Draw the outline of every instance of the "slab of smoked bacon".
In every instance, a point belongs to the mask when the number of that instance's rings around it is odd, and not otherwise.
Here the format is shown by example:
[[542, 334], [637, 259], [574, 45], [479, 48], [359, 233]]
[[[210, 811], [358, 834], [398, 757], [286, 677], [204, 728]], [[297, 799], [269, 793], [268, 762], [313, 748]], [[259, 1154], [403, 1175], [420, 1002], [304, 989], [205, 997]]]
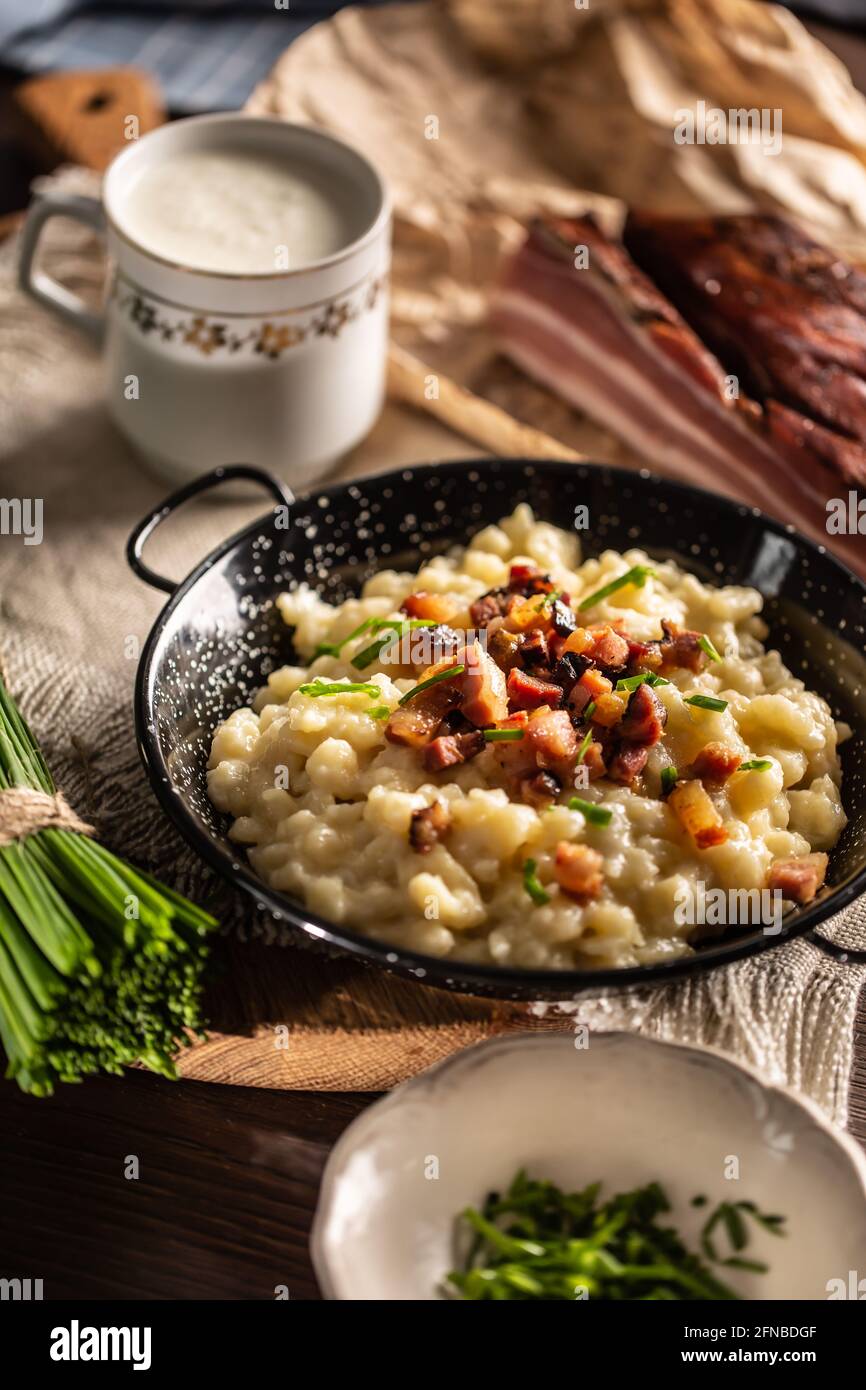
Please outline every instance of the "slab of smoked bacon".
[[866, 275], [777, 216], [754, 215], [711, 219], [669, 219], [631, 215], [625, 227], [625, 243], [634, 260], [652, 277], [731, 372], [737, 375], [745, 391], [768, 407], [771, 426], [785, 436], [805, 429], [808, 445], [853, 485], [866, 483], [866, 390]]
[[[866, 455], [856, 440], [777, 399], [763, 404], [747, 394], [742, 381], [737, 396], [726, 388], [726, 378], [743, 368], [715, 355], [663, 291], [661, 274], [650, 278], [622, 245], [609, 239], [590, 218], [550, 220], [533, 224], [522, 248], [507, 267], [491, 313], [503, 352], [528, 374], [612, 430], [660, 470], [727, 493], [800, 527], [862, 572], [866, 569], [862, 537], [827, 537], [825, 502], [847, 486], [866, 479]], [[682, 297], [691, 314], [691, 296]], [[658, 260], [666, 259], [658, 240]]]

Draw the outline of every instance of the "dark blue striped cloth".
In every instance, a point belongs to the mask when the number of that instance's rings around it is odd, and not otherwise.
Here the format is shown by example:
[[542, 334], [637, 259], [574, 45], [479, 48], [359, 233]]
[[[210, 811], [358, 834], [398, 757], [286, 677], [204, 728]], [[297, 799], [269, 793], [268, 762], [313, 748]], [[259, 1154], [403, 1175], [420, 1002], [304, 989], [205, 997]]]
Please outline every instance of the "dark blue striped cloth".
[[[299, 34], [342, 7], [339, 0], [211, 0], [140, 0], [136, 4], [106, 0], [96, 4], [81, 0], [0, 0], [0, 62], [28, 73], [132, 65], [148, 70], [156, 79], [171, 111], [188, 112], [240, 108], [258, 82], [269, 72], [282, 50]], [[352, 0], [366, 5], [376, 0]]]
[[[28, 73], [125, 65], [143, 67], [156, 77], [170, 110], [182, 112], [240, 108], [258, 81], [268, 73], [282, 50], [299, 34], [342, 7], [340, 0], [100, 0], [0, 0], [0, 62]], [[866, 18], [866, 0], [788, 0], [792, 9], [861, 26]], [[357, 5], [373, 4], [381, 0], [353, 0]]]

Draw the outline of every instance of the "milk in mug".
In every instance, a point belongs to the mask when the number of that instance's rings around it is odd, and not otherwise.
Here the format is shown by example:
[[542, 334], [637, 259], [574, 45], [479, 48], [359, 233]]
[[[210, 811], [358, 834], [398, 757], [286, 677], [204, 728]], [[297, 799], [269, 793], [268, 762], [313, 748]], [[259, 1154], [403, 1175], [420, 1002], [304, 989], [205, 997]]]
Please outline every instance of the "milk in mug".
[[180, 265], [224, 274], [263, 275], [306, 265], [333, 255], [358, 237], [364, 230], [363, 219], [353, 212], [352, 199], [308, 163], [289, 162], [268, 152], [226, 148], [180, 151], [163, 161], [146, 164], [131, 183], [124, 202], [123, 226], [145, 251]]

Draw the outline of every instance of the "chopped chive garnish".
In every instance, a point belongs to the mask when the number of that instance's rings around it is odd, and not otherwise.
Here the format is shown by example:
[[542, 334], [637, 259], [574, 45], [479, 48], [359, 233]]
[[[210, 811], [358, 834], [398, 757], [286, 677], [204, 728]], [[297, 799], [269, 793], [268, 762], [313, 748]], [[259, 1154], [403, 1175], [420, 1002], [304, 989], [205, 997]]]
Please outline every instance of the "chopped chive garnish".
[[583, 717], [586, 719], [590, 719], [596, 708], [596, 701], [591, 700], [583, 712]]
[[540, 602], [535, 605], [537, 611], [543, 611], [546, 606], [554, 604], [561, 596], [563, 591], [555, 589], [550, 592], [541, 596]]
[[691, 695], [684, 698], [684, 703], [703, 709], [719, 712], [723, 712], [728, 707], [728, 702], [718, 698], [700, 694]]
[[388, 629], [388, 635], [377, 639], [351, 658], [351, 664], [358, 669], [363, 669], [370, 665], [385, 649], [397, 642], [409, 632], [421, 628], [430, 628], [438, 625], [432, 620], [414, 619], [404, 621], [396, 620], [374, 620], [374, 630], [381, 631]]
[[391, 712], [390, 708], [386, 705], [378, 705], [370, 708], [363, 712], [376, 720], [389, 717]]
[[654, 673], [643, 673], [618, 680], [615, 687], [616, 691], [633, 691], [643, 684], [647, 684], [651, 686], [669, 685], [670, 681]]
[[661, 770], [661, 788], [662, 796], [667, 796], [673, 788], [678, 780], [679, 775], [676, 767], [672, 766], [667, 766]]
[[568, 804], [568, 809], [580, 811], [588, 823], [598, 826], [605, 826], [609, 824], [612, 818], [612, 811], [576, 796], [569, 799]]
[[524, 738], [524, 730], [520, 728], [508, 729], [503, 729], [494, 728], [483, 730], [483, 736], [486, 742], [509, 741], [516, 741]]
[[[388, 618], [370, 617], [337, 643], [322, 642], [315, 648], [314, 658], [324, 655], [339, 656], [346, 645], [368, 632], [378, 632], [388, 628], [393, 629], [404, 629], [422, 627], [433, 627], [439, 625], [433, 620], [423, 620], [419, 619], [407, 620]], [[352, 662], [357, 665], [357, 661]]]
[[348, 693], [364, 693], [375, 699], [381, 696], [380, 686], [370, 683], [337, 681], [333, 682], [317, 677], [313, 682], [302, 684], [298, 688], [301, 693], [314, 698], [325, 696], [335, 696]]
[[651, 566], [638, 565], [633, 567], [623, 574], [580, 602], [578, 606], [578, 611], [586, 611], [622, 588], [631, 585], [642, 588], [647, 578], [656, 572]]
[[535, 860], [531, 858], [525, 861], [523, 867], [523, 886], [534, 903], [539, 906], [544, 905], [550, 901], [550, 895], [546, 892], [537, 876], [537, 865]]
[[589, 746], [593, 738], [593, 731], [589, 730], [586, 734], [580, 746], [577, 757], [577, 762], [578, 764], [582, 763]]
[[365, 668], [373, 662], [380, 654], [385, 647], [390, 645], [394, 639], [392, 634], [372, 643], [351, 659], [351, 663], [355, 668], [360, 670]]
[[465, 670], [465, 665], [460, 663], [441, 672], [421, 682], [400, 697], [399, 704], [404, 705], [422, 691], [440, 682], [462, 674]]
[[[721, 1202], [710, 1215], [702, 1229], [700, 1238], [703, 1252], [708, 1259], [720, 1264], [737, 1268], [754, 1269], [760, 1272], [766, 1272], [766, 1265], [744, 1259], [738, 1254], [748, 1244], [749, 1234], [745, 1214], [774, 1236], [786, 1236], [783, 1217], [761, 1213], [751, 1201], [741, 1201], [735, 1203]], [[721, 1227], [734, 1253], [726, 1257], [718, 1252], [712, 1237], [717, 1227]]]
[[698, 644], [702, 650], [706, 653], [710, 660], [717, 662], [721, 661], [722, 657], [709, 637], [705, 634], [700, 636]]
[[771, 769], [773, 765], [772, 760], [768, 759], [752, 759], [739, 765], [738, 771], [765, 771]]
[[725, 1203], [707, 1218], [708, 1200], [703, 1195], [692, 1199], [692, 1207], [705, 1209], [700, 1251], [692, 1251], [670, 1221], [671, 1201], [658, 1181], [603, 1200], [599, 1181], [576, 1192], [563, 1191], [550, 1181], [519, 1170], [508, 1187], [489, 1193], [482, 1206], [465, 1208], [460, 1214], [457, 1243], [463, 1257], [459, 1267], [447, 1275], [446, 1291], [468, 1301], [573, 1301], [586, 1297], [593, 1304], [602, 1301], [734, 1301], [741, 1295], [719, 1278], [719, 1270], [765, 1271], [765, 1265], [750, 1256], [751, 1222], [783, 1237], [785, 1225], [755, 1210], [752, 1202]]
[[315, 649], [314, 657], [318, 657], [323, 655], [338, 656], [346, 645], [359, 637], [364, 633], [372, 629], [377, 620], [371, 617], [365, 620], [355, 629], [339, 642], [334, 644], [325, 642], [319, 644]]

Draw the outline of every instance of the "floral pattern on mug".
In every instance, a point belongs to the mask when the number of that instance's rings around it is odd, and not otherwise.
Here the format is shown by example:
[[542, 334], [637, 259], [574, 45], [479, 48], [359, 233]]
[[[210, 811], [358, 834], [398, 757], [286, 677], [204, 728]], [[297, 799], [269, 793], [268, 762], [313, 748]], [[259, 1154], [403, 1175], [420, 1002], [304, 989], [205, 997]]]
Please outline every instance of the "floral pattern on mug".
[[372, 279], [357, 296], [337, 299], [315, 307], [319, 311], [304, 323], [278, 323], [268, 319], [239, 332], [223, 320], [190, 311], [188, 317], [173, 318], [164, 306], [150, 300], [136, 287], [116, 276], [112, 289], [112, 298], [143, 335], [155, 334], [163, 341], [181, 343], [207, 357], [217, 352], [235, 353], [247, 348], [272, 360], [313, 336], [337, 338], [345, 326], [374, 308], [387, 282], [387, 275], [381, 275]]

